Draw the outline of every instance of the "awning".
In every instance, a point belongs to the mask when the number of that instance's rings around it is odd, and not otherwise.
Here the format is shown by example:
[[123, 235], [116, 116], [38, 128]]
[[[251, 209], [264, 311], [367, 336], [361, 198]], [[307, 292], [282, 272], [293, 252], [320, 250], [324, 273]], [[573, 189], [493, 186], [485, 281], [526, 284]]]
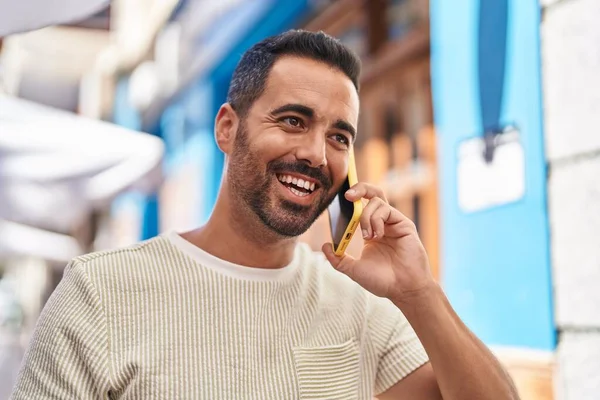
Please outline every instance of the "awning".
[[[164, 151], [163, 141], [154, 136], [122, 128], [113, 124], [81, 117], [70, 113], [0, 94], [0, 224], [3, 220], [0, 238], [0, 253], [15, 247], [10, 245], [8, 230], [33, 238], [38, 232], [35, 228], [56, 233], [68, 234], [89, 215], [93, 209], [108, 206], [117, 195], [129, 189], [151, 192], [162, 182], [162, 159]], [[14, 249], [20, 253], [23, 249]]]
[[82, 19], [95, 13], [101, 10], [109, 4], [109, 0], [29, 0], [25, 1], [5, 0], [0, 0], [0, 37], [33, 30], [45, 27], [51, 25], [73, 22]]
[[70, 260], [80, 255], [85, 252], [74, 237], [67, 235], [47, 231], [38, 228], [7, 221], [0, 220], [0, 255], [33, 255], [42, 259], [65, 265]]

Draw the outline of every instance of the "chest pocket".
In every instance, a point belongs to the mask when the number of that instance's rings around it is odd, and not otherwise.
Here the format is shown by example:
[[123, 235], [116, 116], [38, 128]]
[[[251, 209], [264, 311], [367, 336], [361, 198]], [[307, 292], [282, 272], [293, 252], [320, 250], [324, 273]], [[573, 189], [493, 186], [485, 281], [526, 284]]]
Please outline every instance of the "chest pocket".
[[326, 399], [330, 400], [339, 399], [349, 400], [358, 399], [360, 368], [360, 357], [358, 345], [354, 339], [341, 344], [319, 347], [294, 347], [294, 358], [300, 392], [300, 399]]

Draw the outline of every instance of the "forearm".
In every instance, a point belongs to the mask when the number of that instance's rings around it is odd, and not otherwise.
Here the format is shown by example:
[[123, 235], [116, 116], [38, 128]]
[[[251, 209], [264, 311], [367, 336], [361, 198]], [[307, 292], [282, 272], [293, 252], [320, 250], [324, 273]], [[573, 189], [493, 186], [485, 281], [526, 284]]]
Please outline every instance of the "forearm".
[[473, 399], [484, 400], [488, 399], [498, 400], [502, 399], [514, 400], [519, 398], [512, 381], [503, 367], [490, 351], [463, 323], [452, 308], [448, 300], [438, 285], [432, 285], [432, 287], [417, 295], [394, 302], [402, 311], [414, 329], [428, 354], [441, 392], [444, 400]]

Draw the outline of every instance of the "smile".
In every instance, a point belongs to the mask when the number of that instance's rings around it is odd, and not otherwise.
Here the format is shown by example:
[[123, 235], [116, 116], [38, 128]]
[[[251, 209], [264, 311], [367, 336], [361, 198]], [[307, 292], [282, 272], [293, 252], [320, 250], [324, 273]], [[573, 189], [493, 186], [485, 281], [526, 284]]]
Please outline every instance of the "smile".
[[277, 174], [277, 179], [295, 195], [301, 197], [305, 197], [313, 193], [318, 184], [315, 183], [308, 180], [285, 174]]

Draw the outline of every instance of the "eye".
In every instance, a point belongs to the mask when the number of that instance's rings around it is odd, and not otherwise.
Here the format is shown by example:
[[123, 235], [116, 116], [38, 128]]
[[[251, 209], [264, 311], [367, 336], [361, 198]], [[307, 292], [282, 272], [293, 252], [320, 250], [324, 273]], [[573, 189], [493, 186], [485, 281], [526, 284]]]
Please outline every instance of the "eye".
[[336, 141], [347, 147], [350, 145], [350, 141], [346, 135], [340, 134], [335, 134], [332, 136], [335, 141]]
[[288, 125], [292, 127], [299, 128], [303, 127], [303, 123], [302, 123], [301, 119], [300, 119], [296, 117], [285, 117], [281, 119], [284, 122]]

